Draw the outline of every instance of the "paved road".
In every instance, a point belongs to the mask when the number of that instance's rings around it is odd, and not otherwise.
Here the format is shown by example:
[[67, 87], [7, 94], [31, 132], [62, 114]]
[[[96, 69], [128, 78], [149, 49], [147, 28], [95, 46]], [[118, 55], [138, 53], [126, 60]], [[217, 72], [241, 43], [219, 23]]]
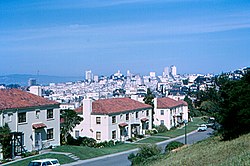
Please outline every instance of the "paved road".
[[[74, 163], [66, 164], [63, 166], [79, 166], [83, 165], [94, 166], [130, 166], [130, 162], [127, 158], [130, 153], [135, 152], [139, 149], [135, 149], [129, 151], [118, 153], [110, 155], [100, 157], [86, 160], [80, 160]], [[195, 132], [197, 131], [192, 132], [187, 135], [187, 142], [188, 144], [192, 144], [201, 140], [208, 138], [212, 134], [213, 130], [209, 128], [207, 131], [203, 132]], [[167, 144], [172, 141], [176, 140], [184, 143], [185, 142], [184, 135], [176, 138], [170, 139], [163, 142], [157, 143], [157, 145], [164, 149]]]

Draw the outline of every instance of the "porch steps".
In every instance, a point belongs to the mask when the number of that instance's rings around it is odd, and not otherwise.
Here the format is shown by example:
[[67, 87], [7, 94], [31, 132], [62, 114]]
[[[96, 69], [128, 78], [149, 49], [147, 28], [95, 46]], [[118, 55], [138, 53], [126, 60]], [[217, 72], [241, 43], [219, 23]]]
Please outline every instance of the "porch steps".
[[76, 161], [80, 159], [79, 158], [73, 154], [71, 153], [70, 153], [66, 155]]

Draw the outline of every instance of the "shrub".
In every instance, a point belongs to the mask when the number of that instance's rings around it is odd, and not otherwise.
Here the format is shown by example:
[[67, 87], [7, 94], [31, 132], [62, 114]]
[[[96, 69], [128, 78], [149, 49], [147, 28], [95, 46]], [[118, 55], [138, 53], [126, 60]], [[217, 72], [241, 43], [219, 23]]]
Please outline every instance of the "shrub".
[[136, 141], [137, 140], [136, 137], [132, 137], [132, 138], [127, 139], [127, 141], [132, 142]]
[[155, 128], [151, 130], [146, 130], [145, 133], [147, 135], [153, 135], [158, 133], [158, 132]]
[[167, 128], [164, 124], [162, 124], [156, 127], [156, 128], [159, 133], [163, 133], [169, 130]]
[[136, 157], [137, 156], [133, 153], [132, 153], [128, 155], [128, 160], [131, 160], [129, 161], [134, 160], [132, 159]]
[[165, 152], [168, 152], [172, 150], [180, 147], [184, 145], [183, 143], [177, 141], [173, 141], [169, 143], [165, 148]]
[[132, 165], [137, 164], [139, 164], [146, 161], [149, 158], [154, 156], [158, 156], [161, 152], [161, 149], [156, 145], [152, 144], [148, 144], [146, 145], [142, 145], [140, 148], [140, 149], [136, 155], [133, 154], [133, 153], [128, 156], [128, 158], [132, 163]]
[[82, 137], [81, 141], [82, 139], [81, 145], [84, 146], [92, 147], [96, 147], [97, 142], [96, 141], [95, 139], [86, 137]]
[[142, 139], [140, 138], [144, 138], [144, 135], [137, 135], [137, 138]]

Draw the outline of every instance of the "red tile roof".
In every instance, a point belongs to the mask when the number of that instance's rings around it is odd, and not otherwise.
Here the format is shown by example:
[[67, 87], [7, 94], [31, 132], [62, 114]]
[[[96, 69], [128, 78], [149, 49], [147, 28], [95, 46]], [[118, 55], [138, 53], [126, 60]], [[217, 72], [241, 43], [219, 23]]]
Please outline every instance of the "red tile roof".
[[[92, 114], [112, 114], [124, 112], [143, 109], [148, 109], [152, 108], [151, 105], [145, 104], [135, 100], [128, 98], [113, 98], [111, 99], [103, 99], [97, 100], [92, 102]], [[82, 113], [82, 107], [80, 107], [75, 110], [75, 111], [79, 113]]]
[[146, 118], [142, 118], [141, 121], [144, 122], [148, 121], [150, 119]]
[[119, 127], [124, 127], [129, 125], [126, 123], [121, 123], [120, 122]]
[[37, 129], [47, 127], [44, 123], [36, 123], [38, 124], [34, 124], [32, 125], [33, 129]]
[[157, 108], [159, 109], [172, 108], [180, 106], [187, 106], [187, 103], [185, 101], [181, 100], [176, 101], [176, 100], [166, 97], [167, 98], [157, 98]]
[[60, 104], [54, 101], [51, 101], [42, 97], [26, 92], [16, 89], [3, 89], [1, 90], [0, 91], [0, 110], [4, 110], [11, 109], [35, 107], [42, 106], [57, 105]]

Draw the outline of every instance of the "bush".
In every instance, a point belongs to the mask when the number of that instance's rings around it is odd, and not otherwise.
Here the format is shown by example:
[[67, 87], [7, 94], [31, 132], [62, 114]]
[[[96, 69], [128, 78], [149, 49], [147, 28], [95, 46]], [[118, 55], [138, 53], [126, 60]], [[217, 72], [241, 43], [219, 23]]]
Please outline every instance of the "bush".
[[160, 124], [162, 125], [156, 126], [156, 128], [159, 133], [163, 133], [169, 130], [167, 128], [164, 124]]
[[132, 137], [132, 138], [127, 139], [127, 141], [132, 142], [136, 141], [138, 139], [136, 137]]
[[158, 133], [158, 132], [155, 128], [151, 130], [146, 130], [145, 133], [147, 135], [153, 135]]
[[146, 145], [142, 145], [140, 148], [140, 149], [136, 155], [134, 154], [133, 153], [128, 156], [128, 158], [132, 163], [132, 165], [137, 164], [139, 164], [146, 161], [148, 158], [152, 158], [151, 157], [160, 155], [161, 151], [161, 149], [156, 145], [152, 144], [148, 144]]
[[97, 142], [96, 141], [95, 139], [86, 137], [82, 137], [81, 140], [81, 145], [84, 146], [92, 147], [96, 147]]
[[137, 135], [137, 138], [141, 139], [144, 138], [144, 135]]
[[168, 152], [172, 150], [183, 146], [184, 144], [180, 142], [176, 141], [173, 141], [169, 143], [165, 148], [165, 152]]

